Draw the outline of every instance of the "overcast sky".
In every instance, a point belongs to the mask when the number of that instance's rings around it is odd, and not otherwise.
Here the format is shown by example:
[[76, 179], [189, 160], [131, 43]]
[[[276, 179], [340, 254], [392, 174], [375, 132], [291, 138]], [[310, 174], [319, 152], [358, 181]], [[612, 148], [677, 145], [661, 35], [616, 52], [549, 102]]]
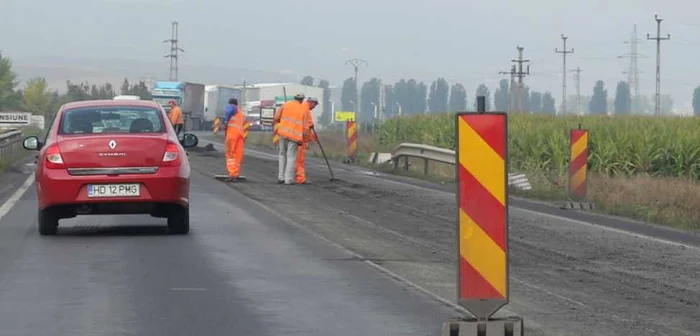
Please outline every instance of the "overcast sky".
[[[230, 65], [235, 67], [292, 72], [301, 76], [310, 74], [317, 78], [328, 78], [336, 86], [353, 71], [343, 63], [350, 58], [364, 58], [369, 64], [361, 69], [361, 82], [373, 75], [392, 82], [403, 77], [431, 81], [440, 75], [451, 82], [459, 81], [466, 85], [470, 102], [477, 84], [484, 82], [494, 91], [503, 71], [509, 70], [518, 44], [525, 47], [524, 57], [530, 61], [532, 75], [525, 82], [538, 91], [550, 90], [560, 104], [562, 59], [553, 49], [562, 47], [561, 34], [568, 36], [567, 48], [574, 48], [574, 54], [567, 55], [568, 71], [580, 65], [582, 94], [590, 94], [595, 80], [604, 80], [612, 98], [617, 80], [625, 80], [629, 59], [617, 57], [628, 53], [633, 24], [637, 24], [640, 53], [647, 56], [638, 60], [641, 93], [653, 95], [655, 88], [655, 41], [646, 41], [646, 34], [656, 35], [655, 13], [663, 18], [662, 35], [671, 34], [671, 40], [662, 42], [662, 93], [672, 93], [677, 108], [689, 106], [693, 88], [700, 84], [700, 2], [689, 0], [646, 0], [574, 1], [532, 0], [527, 1], [371, 0], [338, 1], [324, 0], [189, 0], [0, 0], [0, 51], [14, 59], [39, 56], [86, 57], [119, 57], [143, 60], [162, 60], [168, 48], [161, 42], [170, 36], [170, 21], [177, 20], [180, 24], [181, 47], [186, 50], [181, 63]], [[569, 94], [575, 93], [573, 73], [567, 74]]]

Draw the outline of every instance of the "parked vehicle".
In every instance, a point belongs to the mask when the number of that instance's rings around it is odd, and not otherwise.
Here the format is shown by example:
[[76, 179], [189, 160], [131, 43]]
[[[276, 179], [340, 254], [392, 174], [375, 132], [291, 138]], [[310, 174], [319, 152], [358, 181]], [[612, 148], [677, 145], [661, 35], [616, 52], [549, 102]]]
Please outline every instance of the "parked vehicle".
[[187, 133], [179, 140], [163, 109], [156, 102], [145, 100], [95, 100], [67, 103], [58, 110], [44, 143], [35, 136], [25, 137], [23, 145], [25, 149], [38, 151], [35, 175], [38, 198], [38, 227], [40, 235], [53, 235], [57, 233], [60, 220], [80, 215], [103, 214], [149, 214], [154, 217], [167, 218], [167, 226], [173, 233], [184, 234], [189, 232], [189, 205], [190, 165], [184, 148], [198, 145], [198, 138], [193, 134]]
[[204, 106], [205, 86], [202, 84], [187, 82], [179, 82], [159, 81], [155, 83], [152, 93], [152, 100], [160, 104], [167, 114], [170, 110], [169, 102], [173, 100], [178, 104], [185, 115], [185, 130], [204, 130], [203, 126], [204, 118]]
[[210, 131], [213, 127], [213, 123], [216, 118], [221, 118], [225, 117], [225, 110], [228, 103], [229, 99], [234, 98], [241, 102], [242, 93], [241, 89], [215, 85], [208, 85], [205, 87], [204, 110], [204, 119], [203, 128]]

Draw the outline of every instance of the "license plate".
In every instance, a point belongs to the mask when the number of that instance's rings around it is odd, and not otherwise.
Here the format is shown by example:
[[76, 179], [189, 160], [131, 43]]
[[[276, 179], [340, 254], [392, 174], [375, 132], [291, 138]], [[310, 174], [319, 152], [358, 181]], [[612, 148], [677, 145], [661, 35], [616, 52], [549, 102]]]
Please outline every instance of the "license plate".
[[88, 197], [135, 197], [140, 196], [140, 184], [103, 184], [93, 185], [91, 184], [87, 186], [87, 193]]

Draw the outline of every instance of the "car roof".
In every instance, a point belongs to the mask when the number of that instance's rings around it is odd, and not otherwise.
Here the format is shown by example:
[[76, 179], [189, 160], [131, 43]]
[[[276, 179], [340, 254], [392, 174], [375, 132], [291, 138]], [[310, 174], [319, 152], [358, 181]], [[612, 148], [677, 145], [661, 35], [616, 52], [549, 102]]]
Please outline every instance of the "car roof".
[[149, 100], [123, 100], [104, 99], [100, 100], [93, 100], [79, 101], [67, 103], [63, 105], [63, 109], [68, 109], [89, 107], [120, 106], [147, 107], [159, 108], [161, 106], [159, 104], [153, 101]]

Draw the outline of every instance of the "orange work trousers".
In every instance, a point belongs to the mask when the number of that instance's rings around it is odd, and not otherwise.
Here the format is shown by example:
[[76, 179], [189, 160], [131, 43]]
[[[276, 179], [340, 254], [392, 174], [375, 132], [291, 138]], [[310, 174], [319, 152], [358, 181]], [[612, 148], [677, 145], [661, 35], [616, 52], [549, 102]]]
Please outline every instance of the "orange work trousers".
[[305, 154], [309, 146], [309, 142], [305, 142], [300, 146], [298, 147], [295, 165], [296, 175], [296, 184], [302, 184], [306, 182], [305, 167]]
[[242, 135], [237, 133], [238, 132], [232, 134], [227, 131], [226, 138], [225, 147], [225, 151], [226, 165], [229, 176], [236, 178], [240, 176], [240, 169], [241, 165], [244, 155], [244, 149], [245, 141]]

